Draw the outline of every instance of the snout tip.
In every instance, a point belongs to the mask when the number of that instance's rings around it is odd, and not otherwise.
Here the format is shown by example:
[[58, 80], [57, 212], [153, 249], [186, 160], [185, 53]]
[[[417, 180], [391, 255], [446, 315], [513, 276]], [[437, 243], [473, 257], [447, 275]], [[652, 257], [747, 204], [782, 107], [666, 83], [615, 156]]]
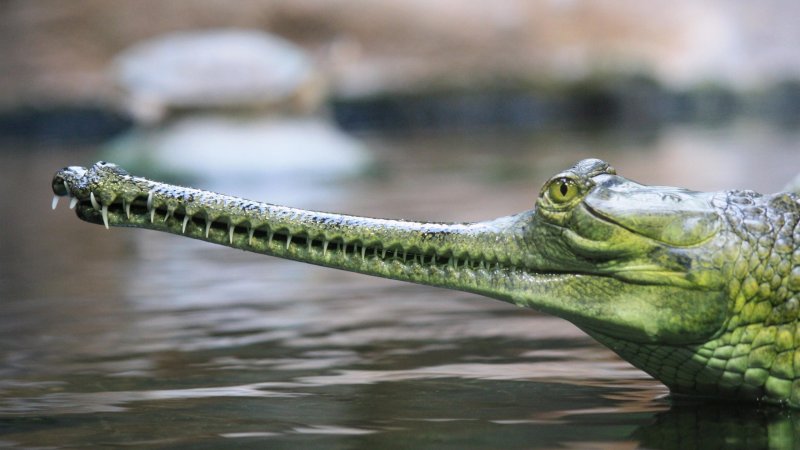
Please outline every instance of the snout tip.
[[87, 172], [86, 168], [78, 166], [68, 166], [70, 167], [65, 167], [57, 171], [54, 175], [52, 181], [52, 188], [55, 195], [60, 196], [67, 196], [71, 195], [71, 186], [75, 185], [78, 179], [82, 177]]

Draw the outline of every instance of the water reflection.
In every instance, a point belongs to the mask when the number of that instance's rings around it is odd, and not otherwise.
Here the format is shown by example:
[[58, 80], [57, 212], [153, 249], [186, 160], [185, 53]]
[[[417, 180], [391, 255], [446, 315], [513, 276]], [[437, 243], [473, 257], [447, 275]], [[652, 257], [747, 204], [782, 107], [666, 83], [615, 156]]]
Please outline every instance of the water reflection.
[[[697, 448], [764, 446], [791, 448], [798, 426], [795, 413], [742, 406], [676, 402], [666, 398], [666, 388], [625, 363], [566, 322], [468, 294], [409, 285], [237, 252], [175, 237], [136, 230], [105, 230], [79, 222], [63, 209], [49, 211], [49, 178], [56, 167], [94, 161], [92, 153], [0, 153], [0, 188], [15, 195], [0, 198], [6, 232], [0, 239], [0, 296], [3, 308], [0, 326], [0, 440], [9, 445], [40, 447], [65, 445], [234, 446], [405, 448], [416, 446], [514, 448]], [[484, 219], [526, 209], [533, 203], [538, 183], [583, 156], [606, 157], [624, 174], [647, 183], [687, 185], [694, 188], [751, 187], [776, 190], [800, 164], [797, 135], [677, 129], [647, 140], [645, 152], [633, 151], [641, 142], [618, 137], [456, 136], [392, 140], [369, 138], [379, 164], [372, 175], [340, 184], [338, 194], [314, 205], [314, 185], [304, 206], [371, 215], [450, 220]]]
[[789, 411], [772, 408], [761, 409], [728, 403], [692, 402], [677, 400], [669, 410], [655, 415], [653, 422], [636, 430], [632, 435], [642, 447], [673, 449], [697, 449], [720, 448], [745, 449], [763, 448], [778, 449], [793, 449], [800, 440], [800, 419], [795, 411]]

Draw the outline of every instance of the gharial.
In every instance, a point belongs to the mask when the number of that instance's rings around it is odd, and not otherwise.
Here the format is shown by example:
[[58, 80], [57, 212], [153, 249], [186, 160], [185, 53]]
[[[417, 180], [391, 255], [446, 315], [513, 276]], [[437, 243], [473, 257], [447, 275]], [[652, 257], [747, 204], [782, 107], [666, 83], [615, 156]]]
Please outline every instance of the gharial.
[[673, 393], [771, 403], [800, 407], [800, 246], [800, 197], [789, 191], [765, 196], [751, 191], [697, 192], [679, 188], [642, 185], [620, 176], [605, 162], [589, 158], [549, 179], [541, 190], [534, 209], [511, 216], [476, 223], [431, 223], [368, 218], [295, 209], [156, 182], [130, 175], [112, 163], [98, 162], [90, 168], [66, 167], [53, 177], [54, 209], [59, 196], [68, 196], [80, 219], [98, 224], [154, 229], [255, 252], [372, 275], [473, 292], [566, 318], [628, 361], [664, 383]]

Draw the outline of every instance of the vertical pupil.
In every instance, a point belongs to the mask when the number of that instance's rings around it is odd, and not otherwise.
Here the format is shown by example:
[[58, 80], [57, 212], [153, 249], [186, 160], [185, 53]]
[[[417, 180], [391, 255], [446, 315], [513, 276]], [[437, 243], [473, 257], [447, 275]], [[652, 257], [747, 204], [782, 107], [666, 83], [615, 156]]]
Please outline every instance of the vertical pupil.
[[560, 186], [560, 192], [562, 196], [566, 196], [568, 189], [567, 183], [563, 182], [562, 182]]

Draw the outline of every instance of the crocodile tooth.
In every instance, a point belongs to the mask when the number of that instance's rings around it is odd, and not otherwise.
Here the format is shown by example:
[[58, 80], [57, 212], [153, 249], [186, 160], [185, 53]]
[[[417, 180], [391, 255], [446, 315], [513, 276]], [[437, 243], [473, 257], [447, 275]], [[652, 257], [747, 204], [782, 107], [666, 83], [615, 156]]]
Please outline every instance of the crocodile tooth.
[[205, 237], [208, 238], [209, 236], [210, 229], [212, 221], [208, 219], [210, 218], [206, 218], [205, 231]]
[[250, 225], [248, 232], [248, 245], [251, 245], [252, 247], [253, 235], [254, 237], [255, 228], [251, 226]]
[[271, 245], [273, 240], [274, 234], [271, 229], [268, 232], [268, 245]]
[[285, 245], [285, 249], [288, 250], [292, 239], [292, 235], [291, 233], [287, 233], [287, 237]]
[[185, 234], [185, 232], [187, 225], [189, 221], [189, 216], [188, 214], [184, 216], [184, 217], [182, 225], [182, 234]]
[[364, 259], [365, 259], [366, 251], [366, 247], [364, 244], [361, 249], [361, 258]]
[[328, 244], [329, 246], [329, 241], [327, 240], [323, 240], [323, 256], [325, 256], [327, 252]]
[[307, 236], [306, 241], [307, 247], [307, 251], [311, 251], [312, 244], [312, 240], [311, 240], [310, 236]]
[[59, 196], [54, 194], [51, 205], [53, 210], [55, 210], [57, 206], [59, 200]]
[[385, 259], [386, 258], [387, 250], [385, 247], [382, 252], [381, 259]]
[[71, 197], [70, 200], [69, 207], [70, 209], [74, 209], [75, 206], [78, 202], [78, 198], [76, 197]]
[[153, 208], [153, 198], [154, 194], [152, 190], [148, 192], [148, 196], [146, 204], [147, 206], [148, 211], [151, 211]]
[[228, 235], [229, 233], [229, 243], [232, 244], [233, 242], [233, 236], [235, 227], [233, 224], [229, 224]]
[[[70, 199], [70, 203], [72, 203], [72, 199], [74, 198], [71, 194], [70, 187], [67, 181], [65, 180], [64, 179], [63, 184], [66, 194]], [[59, 201], [55, 198], [57, 197], [55, 195], [52, 204], [52, 208], [55, 209], [58, 202]]]
[[126, 201], [123, 197], [122, 203], [123, 201], [123, 207], [126, 213], [126, 216], [129, 220], [131, 216], [130, 211], [130, 202]]
[[150, 223], [152, 223], [154, 222], [154, 218], [156, 210], [155, 208], [154, 208], [150, 210]]
[[109, 229], [108, 218], [108, 207], [107, 205], [103, 205], [101, 209], [101, 213], [104, 224], [106, 229]]
[[95, 210], [100, 210], [100, 206], [95, 197], [93, 192], [90, 192], [90, 201], [92, 205]]

